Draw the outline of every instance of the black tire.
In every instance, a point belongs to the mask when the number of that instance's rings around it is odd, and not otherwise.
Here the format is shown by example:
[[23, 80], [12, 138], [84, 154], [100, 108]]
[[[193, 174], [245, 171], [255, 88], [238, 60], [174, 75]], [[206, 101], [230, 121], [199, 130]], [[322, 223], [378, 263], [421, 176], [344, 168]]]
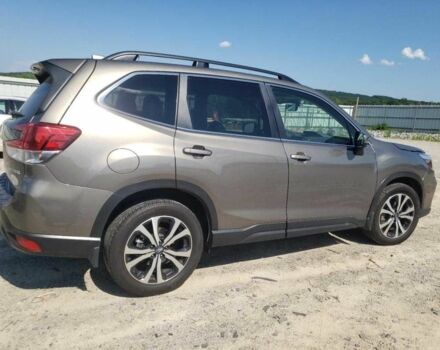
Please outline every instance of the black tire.
[[[371, 210], [372, 210], [373, 220], [371, 230], [363, 230], [364, 234], [377, 243], [381, 245], [394, 245], [402, 242], [409, 238], [417, 226], [420, 208], [420, 200], [418, 195], [412, 187], [402, 183], [395, 183], [385, 187], [373, 203]], [[380, 213], [381, 209], [387, 200], [394, 195], [399, 194], [400, 193], [405, 194], [409, 196], [414, 204], [414, 216], [413, 220], [409, 225], [405, 233], [395, 238], [393, 238], [386, 236], [381, 232], [380, 226]]]
[[[150, 296], [165, 293], [173, 290], [182, 285], [198, 265], [203, 251], [203, 234], [200, 223], [192, 211], [180, 203], [172, 200], [163, 200], [162, 199], [148, 201], [138, 204], [122, 212], [119, 216], [115, 218], [108, 228], [104, 240], [104, 259], [109, 273], [117, 284], [131, 295], [140, 296]], [[182, 221], [190, 231], [192, 244], [191, 254], [180, 272], [169, 280], [162, 283], [154, 284], [145, 284], [136, 279], [129, 272], [125, 264], [125, 256], [124, 252], [125, 246], [132, 233], [138, 225], [155, 216], [172, 216]]]

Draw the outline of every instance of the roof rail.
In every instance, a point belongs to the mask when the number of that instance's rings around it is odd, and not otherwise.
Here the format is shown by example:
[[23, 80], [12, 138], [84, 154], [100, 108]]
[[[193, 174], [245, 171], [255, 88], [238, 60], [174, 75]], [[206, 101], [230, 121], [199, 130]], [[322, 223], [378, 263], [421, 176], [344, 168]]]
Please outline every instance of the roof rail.
[[137, 61], [140, 56], [153, 57], [165, 58], [188, 61], [192, 61], [192, 67], [209, 68], [210, 64], [235, 68], [245, 70], [253, 71], [265, 74], [277, 76], [278, 79], [296, 83], [299, 83], [291, 78], [283, 74], [276, 72], [258, 68], [242, 65], [218, 61], [206, 59], [192, 57], [161, 53], [138, 51], [122, 51], [110, 55], [104, 58], [104, 60], [124, 60]]

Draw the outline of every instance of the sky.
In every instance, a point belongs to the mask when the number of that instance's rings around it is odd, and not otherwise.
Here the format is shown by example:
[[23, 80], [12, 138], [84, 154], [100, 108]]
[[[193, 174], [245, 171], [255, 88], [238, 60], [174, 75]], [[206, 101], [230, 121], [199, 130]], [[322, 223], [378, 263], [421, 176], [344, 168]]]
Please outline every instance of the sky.
[[384, 95], [403, 98], [440, 101], [440, 0], [369, 0], [247, 1], [208, 1], [165, 1], [99, 0], [54, 1], [2, 0], [2, 18], [0, 22], [0, 72], [29, 70], [30, 63], [49, 58], [66, 58], [89, 57], [93, 54], [107, 55], [120, 50], [138, 50], [164, 52], [226, 61], [279, 71], [306, 85], [316, 88], [368, 94]]

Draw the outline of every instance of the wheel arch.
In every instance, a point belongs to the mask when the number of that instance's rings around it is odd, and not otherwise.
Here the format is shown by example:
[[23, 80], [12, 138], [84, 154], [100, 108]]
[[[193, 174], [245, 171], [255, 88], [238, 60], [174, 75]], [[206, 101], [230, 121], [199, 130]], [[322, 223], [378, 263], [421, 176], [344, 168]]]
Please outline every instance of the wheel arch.
[[393, 174], [382, 180], [382, 181], [378, 187], [371, 203], [367, 218], [366, 225], [366, 230], [371, 230], [375, 213], [375, 209], [374, 206], [380, 194], [386, 186], [396, 183], [402, 183], [407, 185], [414, 189], [418, 196], [421, 204], [422, 204], [424, 193], [423, 194], [422, 178], [418, 175], [414, 173], [410, 172], [399, 172]]
[[178, 181], [177, 183], [173, 180], [157, 180], [138, 183], [127, 186], [113, 193], [110, 197], [104, 204], [99, 212], [92, 228], [91, 237], [104, 237], [107, 228], [114, 218], [129, 207], [143, 201], [155, 199], [168, 199], [175, 200], [189, 207], [194, 213], [200, 221], [205, 237], [205, 243], [209, 246], [211, 239], [211, 232], [218, 228], [216, 211], [213, 202], [207, 193], [199, 187], [190, 183]]

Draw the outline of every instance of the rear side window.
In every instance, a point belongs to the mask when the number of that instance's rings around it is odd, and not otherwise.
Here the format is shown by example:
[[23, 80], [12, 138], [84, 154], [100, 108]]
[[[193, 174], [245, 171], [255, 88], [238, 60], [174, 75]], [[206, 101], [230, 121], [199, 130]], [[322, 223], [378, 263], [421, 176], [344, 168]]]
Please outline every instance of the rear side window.
[[138, 117], [157, 122], [174, 125], [176, 112], [177, 86], [178, 81], [176, 75], [165, 75], [139, 74], [129, 78], [124, 81], [105, 96], [103, 103], [113, 109]]
[[195, 77], [188, 77], [187, 101], [193, 129], [214, 132], [242, 135], [266, 137], [271, 137], [269, 121], [264, 101], [258, 84], [254, 83], [244, 82], [222, 79]]

